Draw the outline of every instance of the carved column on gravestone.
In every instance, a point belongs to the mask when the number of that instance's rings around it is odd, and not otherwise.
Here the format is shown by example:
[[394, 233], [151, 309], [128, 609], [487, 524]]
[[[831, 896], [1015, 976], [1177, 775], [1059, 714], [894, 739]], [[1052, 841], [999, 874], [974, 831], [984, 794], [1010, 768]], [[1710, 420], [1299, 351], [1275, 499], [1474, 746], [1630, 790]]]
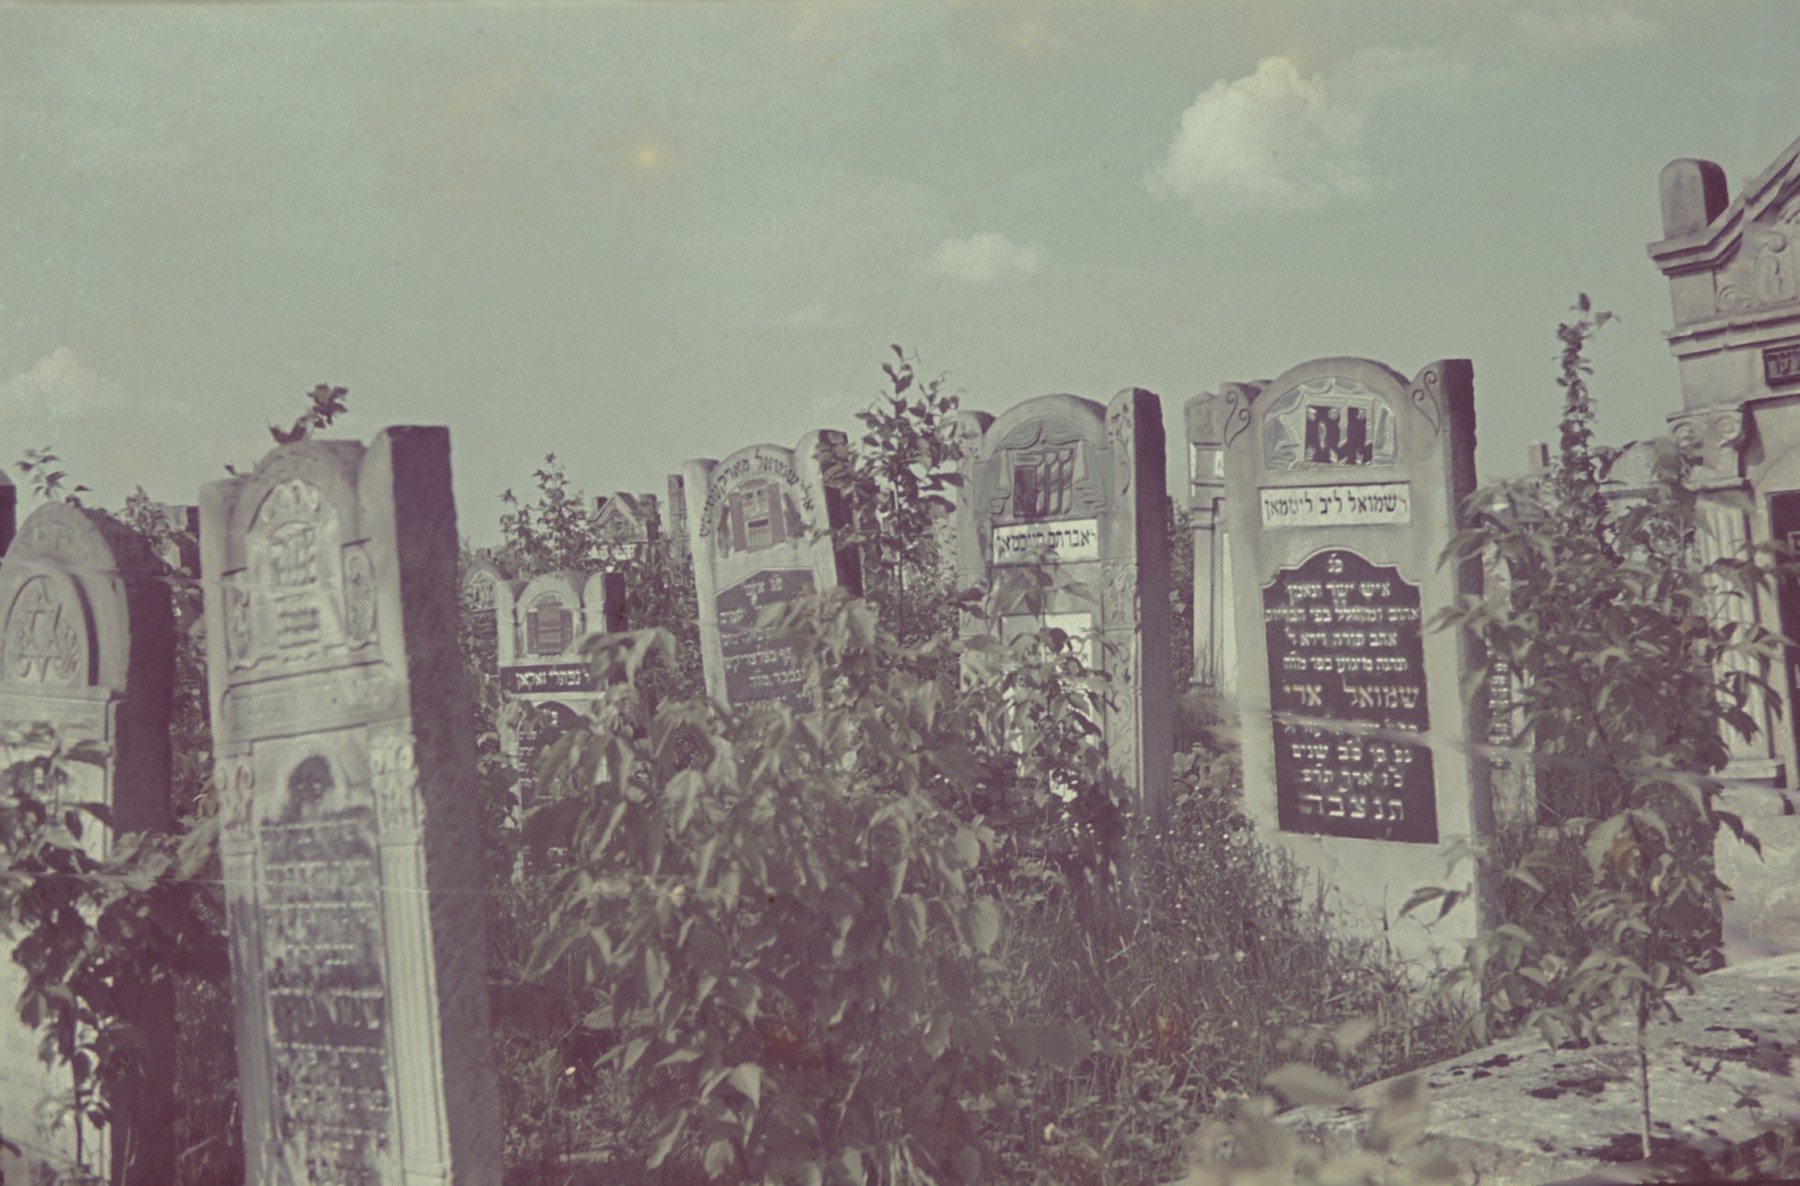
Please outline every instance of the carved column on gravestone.
[[1194, 575], [1192, 600], [1194, 662], [1193, 683], [1227, 696], [1231, 695], [1236, 675], [1236, 650], [1230, 587], [1229, 537], [1224, 510], [1224, 439], [1229, 420], [1242, 420], [1257, 389], [1255, 385], [1225, 384], [1219, 394], [1204, 393], [1189, 400], [1185, 409], [1188, 436], [1189, 512], [1193, 535]]
[[210, 685], [248, 1186], [486, 1186], [502, 1176], [498, 1099], [487, 1010], [485, 924], [467, 692], [457, 646], [457, 541], [446, 430], [387, 428], [371, 443], [304, 441], [274, 449], [249, 476], [207, 485], [201, 499]]
[[[1706, 565], [1722, 558], [1749, 558], [1751, 533], [1748, 515], [1739, 504], [1750, 491], [1750, 482], [1742, 476], [1742, 454], [1746, 441], [1744, 413], [1738, 408], [1721, 408], [1671, 415], [1671, 432], [1678, 446], [1701, 460], [1691, 479], [1698, 496], [1700, 559]], [[1752, 779], [1774, 777], [1776, 763], [1771, 711], [1766, 696], [1752, 685], [1745, 710], [1757, 726], [1755, 735], [1747, 739], [1735, 729], [1726, 729], [1725, 739], [1731, 756], [1727, 776]], [[1735, 592], [1725, 581], [1714, 579], [1711, 611], [1716, 620], [1749, 626], [1764, 612], [1756, 592]], [[1768, 674], [1751, 661], [1737, 655], [1724, 661], [1727, 673]]]
[[[54, 502], [40, 507], [24, 522], [0, 566], [0, 730], [24, 731], [37, 724], [50, 725], [63, 746], [94, 741], [107, 751], [102, 764], [72, 763], [63, 801], [104, 803], [120, 832], [163, 831], [170, 825], [170, 706], [173, 695], [175, 633], [169, 588], [145, 541], [105, 513]], [[87, 1132], [86, 1150], [107, 1180], [132, 1186], [164, 1186], [175, 1174], [172, 1084], [158, 1070], [174, 1065], [174, 994], [165, 985], [118, 985], [121, 1010], [143, 1035], [152, 1076], [145, 1093], [110, 1101], [114, 1121], [98, 1133]], [[45, 1094], [69, 1092], [68, 1070], [45, 1071], [36, 1057], [37, 1037], [13, 1016], [25, 972], [8, 958], [10, 944], [0, 951], [0, 1133], [22, 1147], [25, 1168], [0, 1154], [0, 1173], [38, 1174], [67, 1164], [76, 1147], [70, 1122], [46, 1126]], [[98, 828], [86, 834], [92, 853], [102, 857], [111, 845], [111, 832]], [[21, 760], [30, 752], [17, 750], [0, 755], [0, 761]]]

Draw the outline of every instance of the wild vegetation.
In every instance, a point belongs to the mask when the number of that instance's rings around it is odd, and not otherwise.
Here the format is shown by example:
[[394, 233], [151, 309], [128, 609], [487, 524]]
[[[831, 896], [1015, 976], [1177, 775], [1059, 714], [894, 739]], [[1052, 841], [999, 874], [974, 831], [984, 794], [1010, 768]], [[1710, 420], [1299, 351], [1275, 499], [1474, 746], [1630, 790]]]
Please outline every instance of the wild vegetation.
[[[1705, 966], [1717, 877], [1683, 838], [1734, 826], [1703, 779], [1724, 762], [1718, 726], [1742, 727], [1758, 666], [1716, 660], [1767, 657], [1778, 641], [1707, 614], [1723, 582], [1766, 579], [1753, 563], [1693, 561], [1694, 505], [1673, 451], [1648, 506], [1614, 516], [1599, 495], [1613, 454], [1592, 445], [1583, 343], [1602, 321], [1584, 304], [1562, 333], [1568, 410], [1559, 465], [1547, 476], [1478, 493], [1458, 554], [1492, 549], [1515, 565], [1511, 596], [1457, 607], [1440, 628], [1473, 630], [1516, 673], [1528, 746], [1594, 763], [1582, 807], [1554, 781], [1545, 790], [1580, 837], [1581, 867], [1532, 847], [1507, 870], [1508, 925], [1477, 943], [1455, 976], [1487, 990], [1473, 1016], [1421, 994], [1384, 953], [1334, 937], [1290, 868], [1252, 840], [1237, 807], [1241, 776], [1227, 734], [1188, 711], [1166, 830], [1139, 829], [1098, 778], [1097, 707], [1111, 689], [1057, 629], [1010, 641], [960, 635], [959, 616], [998, 609], [983, 591], [955, 590], [936, 552], [936, 521], [955, 486], [957, 397], [899, 350], [836, 471], [849, 489], [865, 588], [799, 601], [765, 618], [808, 668], [816, 709], [723, 713], [701, 694], [691, 577], [664, 540], [626, 560], [628, 632], [584, 644], [607, 692], [603, 712], [540, 751], [530, 811], [499, 737], [514, 721], [465, 630], [484, 825], [495, 1036], [505, 1112], [509, 1186], [661, 1182], [1090, 1183], [1360, 1180], [1403, 1150], [1424, 1122], [1416, 1081], [1396, 1087], [1361, 1154], [1333, 1162], [1278, 1126], [1265, 1087], [1291, 1102], [1339, 1100], [1342, 1087], [1410, 1070], [1525, 1024], [1587, 1040], [1620, 1009], [1639, 1025]], [[180, 992], [181, 1184], [241, 1182], [229, 1033], [196, 578], [179, 533], [141, 497], [120, 513], [165, 554], [184, 629], [176, 716], [180, 828], [172, 840], [124, 838], [102, 864], [79, 844], [94, 815], [50, 803], [60, 764], [92, 756], [54, 750], [8, 765], [0, 799], [0, 906], [36, 987], [21, 1003], [92, 1125], [141, 1073], [124, 1004], [101, 991], [122, 973]], [[499, 560], [516, 577], [592, 566], [600, 552], [591, 505], [550, 457], [527, 501], [507, 495]], [[322, 385], [284, 440], [306, 436], [344, 412], [344, 390]], [[47, 449], [26, 458], [41, 498], [76, 494]], [[1103, 855], [1128, 830], [1139, 881], [1128, 901]], [[1176, 526], [1175, 616], [1187, 604], [1186, 533]]]

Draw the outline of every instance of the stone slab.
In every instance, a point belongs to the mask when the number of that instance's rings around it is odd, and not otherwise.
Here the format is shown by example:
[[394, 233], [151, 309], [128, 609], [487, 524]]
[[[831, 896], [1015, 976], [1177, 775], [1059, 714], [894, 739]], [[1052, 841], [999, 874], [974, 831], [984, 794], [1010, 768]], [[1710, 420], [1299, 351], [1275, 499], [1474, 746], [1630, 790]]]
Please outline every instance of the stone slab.
[[467, 683], [458, 646], [458, 550], [447, 430], [396, 426], [370, 443], [308, 440], [277, 447], [247, 476], [207, 485], [201, 498], [208, 655], [248, 1186], [491, 1186], [503, 1177], [498, 1093], [490, 1043], [485, 928]]
[[[23, 729], [40, 722], [55, 727], [63, 745], [92, 740], [108, 748], [103, 765], [73, 764], [64, 800], [105, 803], [123, 831], [158, 831], [168, 828], [171, 751], [168, 730], [174, 678], [175, 630], [170, 594], [145, 541], [103, 512], [49, 502], [28, 516], [0, 566], [0, 726]], [[23, 1147], [25, 1166], [0, 1153], [0, 1175], [21, 1180], [68, 1162], [75, 1149], [71, 1125], [45, 1126], [39, 1108], [46, 1096], [69, 1091], [66, 1071], [49, 1072], [37, 1059], [38, 1037], [17, 1021], [16, 1007], [25, 972], [11, 961], [11, 945], [0, 943], [0, 1134]], [[175, 1155], [171, 1131], [174, 1101], [170, 1085], [162, 1082], [134, 1099], [118, 1101], [115, 1124], [85, 1138], [96, 1168], [124, 1186], [162, 1186], [174, 1176]], [[175, 1037], [173, 995], [161, 987], [145, 991], [133, 1009], [153, 1066], [172, 1063]], [[93, 855], [104, 856], [111, 836], [101, 828], [88, 834]], [[30, 756], [12, 752], [0, 761]]]
[[[1633, 1030], [1623, 1022], [1606, 1031], [1607, 1043], [1584, 1050], [1554, 1050], [1533, 1032], [1422, 1069], [1430, 1100], [1430, 1121], [1415, 1159], [1440, 1153], [1459, 1169], [1458, 1182], [1486, 1186], [1536, 1186], [1573, 1179], [1594, 1183], [1647, 1181], [1646, 1167], [1605, 1163], [1637, 1161], [1639, 1110]], [[1757, 1136], [1760, 1125], [1749, 1109], [1738, 1106], [1741, 1091], [1761, 1099], [1771, 1120], [1800, 1106], [1795, 1077], [1761, 1065], [1759, 1048], [1779, 1041], [1791, 1052], [1800, 1049], [1800, 954], [1725, 968], [1703, 977], [1700, 993], [1675, 999], [1680, 1022], [1659, 1021], [1652, 1026], [1650, 1084], [1655, 1136], [1682, 1142], [1738, 1143]], [[1329, 1149], [1349, 1150], [1390, 1083], [1385, 1081], [1360, 1088], [1343, 1108], [1306, 1107], [1284, 1114], [1291, 1125], [1321, 1138]]]

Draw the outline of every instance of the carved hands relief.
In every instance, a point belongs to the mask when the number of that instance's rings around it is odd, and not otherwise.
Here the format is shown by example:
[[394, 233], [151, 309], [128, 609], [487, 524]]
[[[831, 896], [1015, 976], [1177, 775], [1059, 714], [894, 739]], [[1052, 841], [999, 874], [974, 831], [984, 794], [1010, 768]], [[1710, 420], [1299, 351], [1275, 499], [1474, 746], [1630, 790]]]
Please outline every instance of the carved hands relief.
[[8, 681], [71, 686], [87, 682], [87, 629], [85, 617], [73, 588], [39, 574], [28, 578], [19, 587], [0, 632], [0, 671]]
[[1273, 399], [1262, 418], [1265, 468], [1277, 472], [1312, 466], [1393, 466], [1398, 452], [1396, 416], [1385, 397], [1363, 384], [1334, 375], [1301, 384]]

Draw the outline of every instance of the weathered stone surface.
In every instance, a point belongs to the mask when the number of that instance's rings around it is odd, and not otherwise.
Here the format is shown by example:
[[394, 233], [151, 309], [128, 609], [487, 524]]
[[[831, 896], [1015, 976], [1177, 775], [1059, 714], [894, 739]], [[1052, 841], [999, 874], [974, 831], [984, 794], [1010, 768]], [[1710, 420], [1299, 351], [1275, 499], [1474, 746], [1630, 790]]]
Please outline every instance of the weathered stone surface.
[[457, 540], [446, 429], [401, 426], [382, 431], [367, 448], [355, 442], [303, 441], [274, 449], [249, 477], [208, 484], [201, 501], [211, 703], [219, 791], [248, 1182], [253, 1186], [490, 1186], [502, 1177], [498, 1097], [490, 1047], [485, 942], [467, 690], [457, 646]]
[[[1666, 167], [1660, 180], [1665, 238], [1649, 245], [1650, 257], [1670, 283], [1673, 322], [1668, 341], [1679, 366], [1683, 408], [1669, 416], [1671, 434], [1701, 459], [1694, 481], [1700, 501], [1702, 559], [1741, 558], [1759, 543], [1800, 543], [1800, 336], [1800, 146], [1798, 140], [1730, 200], [1722, 169], [1708, 161], [1681, 159]], [[1800, 687], [1800, 666], [1792, 653], [1780, 670], [1765, 672], [1778, 698], [1753, 694], [1746, 708], [1758, 730], [1750, 739], [1729, 730], [1727, 778], [1768, 787], [1740, 786], [1727, 791], [1722, 806], [1754, 820], [1766, 843], [1761, 858], [1725, 834], [1715, 850], [1718, 872], [1735, 894], [1724, 919], [1731, 958], [1800, 950], [1800, 903], [1791, 889], [1800, 878], [1800, 835], [1788, 824], [1800, 801], [1791, 790], [1800, 764], [1800, 714], [1792, 710]], [[1800, 581], [1749, 597], [1720, 595], [1716, 615], [1800, 637]]]
[[760, 703], [779, 701], [798, 707], [808, 702], [808, 693], [786, 647], [762, 637], [754, 625], [763, 608], [837, 586], [860, 592], [860, 575], [854, 550], [843, 545], [837, 533], [849, 526], [848, 509], [839, 491], [826, 483], [823, 467], [827, 450], [844, 447], [843, 433], [821, 431], [807, 434], [793, 451], [766, 443], [739, 450], [720, 462], [707, 459], [688, 461], [682, 478], [699, 613], [700, 640], [708, 695], [738, 710]]
[[996, 631], [1004, 640], [1049, 625], [1098, 642], [1088, 661], [1117, 681], [1101, 725], [1110, 773], [1123, 792], [1122, 800], [1155, 819], [1166, 809], [1171, 775], [1170, 614], [1164, 441], [1160, 401], [1150, 392], [1129, 388], [1106, 405], [1066, 394], [1025, 400], [998, 417], [963, 412], [957, 424], [965, 449], [954, 533], [958, 584], [989, 582], [998, 590], [1035, 583], [1034, 569], [1047, 564], [1053, 578], [1040, 617], [965, 623], [965, 630]]
[[[1423, 1069], [1432, 1108], [1426, 1136], [1414, 1158], [1441, 1154], [1459, 1169], [1459, 1182], [1496, 1186], [1536, 1186], [1581, 1177], [1593, 1183], [1647, 1181], [1643, 1168], [1623, 1165], [1595, 1174], [1603, 1162], [1629, 1162], [1638, 1159], [1639, 1102], [1633, 1030], [1623, 1022], [1608, 1030], [1606, 1044], [1584, 1050], [1552, 1049], [1534, 1032]], [[1736, 1143], [1757, 1136], [1759, 1120], [1738, 1101], [1747, 1095], [1761, 1100], [1765, 1119], [1800, 1107], [1791, 1055], [1800, 1045], [1800, 955], [1728, 967], [1704, 977], [1699, 994], [1675, 1000], [1680, 1022], [1657, 1021], [1650, 1030], [1650, 1083], [1654, 1137], [1673, 1142]], [[1286, 1114], [1289, 1122], [1340, 1151], [1350, 1149], [1390, 1084], [1382, 1082], [1359, 1089], [1343, 1109], [1301, 1108]]]
[[535, 793], [537, 757], [543, 748], [591, 713], [603, 693], [592, 665], [579, 654], [582, 642], [590, 636], [624, 630], [624, 580], [622, 574], [554, 572], [526, 581], [498, 582], [494, 602], [501, 690], [510, 698], [540, 710], [540, 716], [523, 726], [509, 715], [501, 723], [501, 748], [519, 764], [521, 805], [528, 807]]
[[[169, 590], [143, 540], [104, 513], [52, 502], [36, 509], [23, 525], [0, 567], [0, 728], [22, 730], [39, 723], [53, 725], [62, 744], [97, 741], [110, 751], [103, 765], [72, 764], [66, 802], [104, 802], [122, 831], [157, 831], [169, 827], [170, 745], [168, 731], [173, 685], [175, 635]], [[11, 961], [11, 945], [0, 945], [0, 1133], [24, 1149], [26, 1168], [0, 1154], [0, 1174], [23, 1181], [49, 1167], [66, 1165], [75, 1148], [70, 1123], [51, 1129], [39, 1123], [39, 1106], [48, 1094], [68, 1094], [67, 1072], [47, 1072], [36, 1057], [38, 1038], [19, 1023], [15, 1011], [25, 972]], [[172, 1085], [162, 1081], [146, 1094], [122, 1102], [114, 1125], [85, 1137], [96, 1168], [128, 1186], [160, 1186], [173, 1180]], [[173, 1065], [175, 1013], [171, 994], [142, 987], [125, 1010], [146, 1036], [151, 1067]], [[104, 855], [111, 836], [103, 830], [91, 834], [95, 855]], [[15, 749], [0, 755], [0, 764], [30, 756]]]
[[[1485, 702], [1464, 703], [1462, 688], [1472, 657], [1469, 639], [1424, 628], [1439, 610], [1480, 589], [1480, 563], [1440, 567], [1438, 562], [1473, 482], [1474, 418], [1471, 367], [1463, 361], [1434, 362], [1410, 382], [1381, 363], [1334, 357], [1303, 364], [1264, 386], [1231, 387], [1217, 412], [1233, 563], [1246, 807], [1264, 839], [1280, 843], [1316, 878], [1341, 926], [1390, 942], [1401, 955], [1426, 961], [1456, 954], [1480, 924], [1484, 898], [1478, 894], [1429, 927], [1398, 912], [1417, 887], [1440, 884], [1471, 892], [1465, 872], [1449, 877], [1440, 845], [1493, 834], [1488, 764], [1467, 751], [1465, 742], [1486, 740]], [[1441, 749], [1411, 739], [1426, 732], [1447, 743]]]

